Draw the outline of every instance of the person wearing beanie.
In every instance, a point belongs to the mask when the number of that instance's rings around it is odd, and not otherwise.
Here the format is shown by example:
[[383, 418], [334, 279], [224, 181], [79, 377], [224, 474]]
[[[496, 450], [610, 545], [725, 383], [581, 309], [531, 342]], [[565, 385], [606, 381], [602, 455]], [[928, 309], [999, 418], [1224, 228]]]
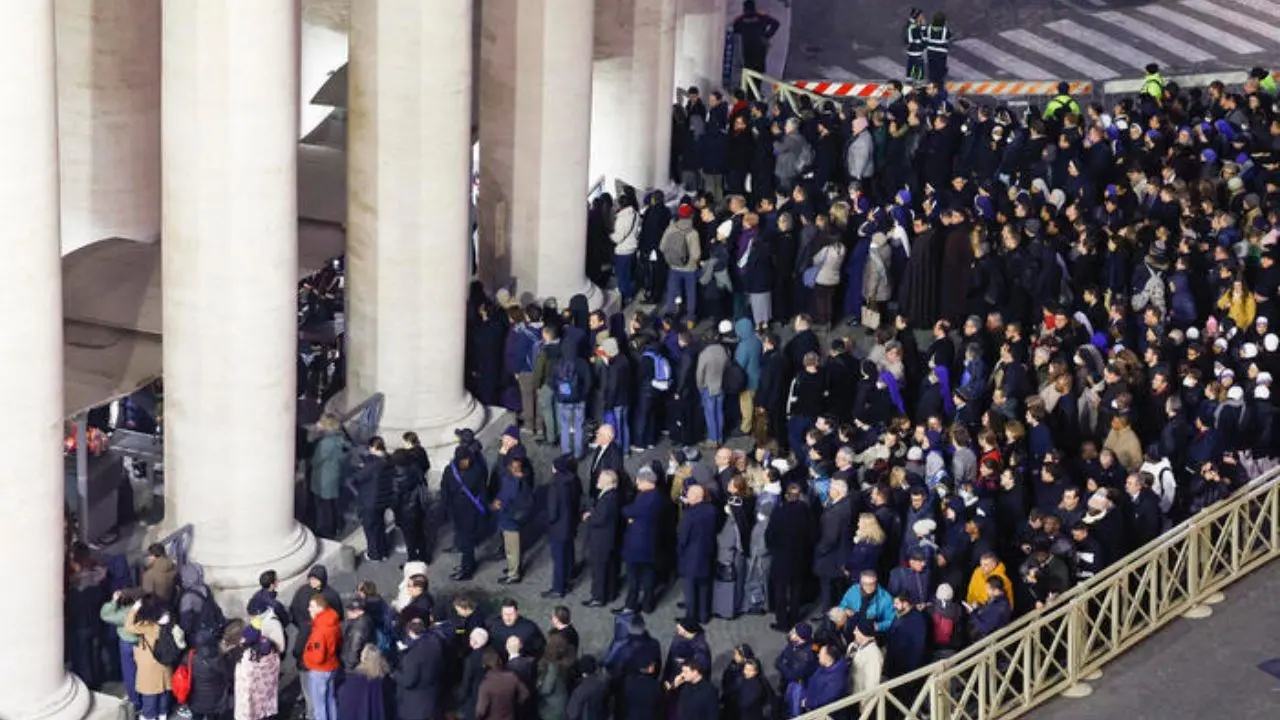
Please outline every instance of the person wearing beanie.
[[787, 697], [792, 697], [803, 693], [803, 688], [818, 666], [817, 656], [812, 647], [813, 631], [811, 625], [802, 622], [795, 625], [788, 637], [788, 641], [775, 661], [775, 667], [781, 679], [782, 694]]
[[453, 569], [451, 579], [462, 581], [470, 579], [476, 570], [475, 547], [483, 535], [490, 511], [488, 493], [488, 473], [483, 463], [483, 458], [478, 458], [474, 448], [468, 445], [459, 445], [455, 450], [453, 461], [444, 469], [441, 480], [441, 498], [453, 525], [455, 547], [460, 555], [460, 564]]
[[965, 646], [966, 633], [964, 609], [961, 604], [954, 601], [954, 592], [951, 585], [945, 582], [938, 585], [934, 595], [935, 601], [927, 608], [927, 617], [931, 631], [932, 661], [936, 661], [953, 655]]
[[853, 643], [849, 646], [848, 653], [852, 667], [852, 685], [851, 692], [855, 694], [867, 691], [879, 685], [883, 678], [885, 658], [883, 653], [876, 641], [876, 624], [866, 619], [860, 619], [854, 626]]

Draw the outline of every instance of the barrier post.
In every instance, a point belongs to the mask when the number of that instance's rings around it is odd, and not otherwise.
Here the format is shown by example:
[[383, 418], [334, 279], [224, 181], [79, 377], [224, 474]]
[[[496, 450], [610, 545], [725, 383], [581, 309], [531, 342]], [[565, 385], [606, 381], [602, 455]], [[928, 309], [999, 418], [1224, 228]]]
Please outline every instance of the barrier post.
[[1213, 612], [1211, 608], [1202, 603], [1201, 592], [1201, 572], [1202, 534], [1199, 522], [1193, 521], [1189, 529], [1187, 540], [1188, 593], [1191, 605], [1182, 617], [1189, 619], [1201, 619], [1209, 617]]

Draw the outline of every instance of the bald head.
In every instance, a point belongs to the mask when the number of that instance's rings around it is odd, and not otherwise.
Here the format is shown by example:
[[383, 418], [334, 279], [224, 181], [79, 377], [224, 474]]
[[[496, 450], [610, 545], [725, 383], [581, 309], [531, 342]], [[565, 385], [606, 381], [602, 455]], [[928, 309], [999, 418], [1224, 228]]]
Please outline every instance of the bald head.
[[698, 485], [694, 485], [687, 490], [686, 497], [687, 504], [694, 505], [701, 503], [705, 498], [705, 492], [704, 488]]

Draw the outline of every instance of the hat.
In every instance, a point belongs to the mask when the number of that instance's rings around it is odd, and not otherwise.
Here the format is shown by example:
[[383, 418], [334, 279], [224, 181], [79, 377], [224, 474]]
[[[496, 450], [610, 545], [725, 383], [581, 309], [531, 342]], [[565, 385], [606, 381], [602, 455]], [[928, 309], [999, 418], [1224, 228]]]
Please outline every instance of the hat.
[[519, 441], [520, 437], [520, 432], [518, 426], [513, 423], [507, 426], [503, 432], [503, 436]]
[[1255, 379], [1255, 383], [1258, 385], [1264, 385], [1268, 386], [1272, 384], [1273, 378], [1271, 372], [1263, 371], [1259, 373]]
[[696, 635], [703, 632], [702, 626], [695, 620], [687, 618], [684, 618], [677, 621], [677, 625], [688, 633]]
[[723, 336], [734, 335], [734, 329], [732, 321], [727, 319], [719, 321], [717, 328], [718, 333]]
[[1255, 325], [1268, 326], [1269, 322], [1268, 318], [1264, 316], [1257, 316], [1254, 321]]
[[909, 189], [904, 188], [895, 194], [895, 199], [898, 204], [905, 205], [909, 205], [912, 201], [912, 195]]
[[1227, 398], [1230, 400], [1242, 400], [1244, 396], [1243, 388], [1238, 385], [1233, 385], [1227, 392]]
[[1229, 191], [1233, 193], [1241, 191], [1243, 188], [1243, 179], [1238, 176], [1234, 176], [1227, 181], [1227, 187]]
[[697, 86], [689, 86], [685, 94], [692, 95], [699, 95], [699, 90]]
[[937, 525], [935, 521], [929, 518], [925, 518], [916, 521], [912, 526], [913, 533], [918, 536], [931, 535], [936, 529]]
[[1150, 74], [1159, 73], [1159, 67], [1157, 63], [1148, 63], [1144, 69], [1146, 73]]
[[1198, 328], [1194, 327], [1189, 327], [1186, 331], [1186, 336], [1188, 340], [1193, 341], [1199, 340], [1200, 336], [1200, 332]]
[[1105, 197], [1110, 198], [1114, 198], [1119, 192], [1118, 186], [1114, 184], [1108, 184], [1105, 189]]
[[912, 446], [914, 447], [909, 448], [906, 455], [906, 459], [909, 461], [916, 462], [923, 460], [923, 452], [920, 447]]
[[1263, 339], [1263, 347], [1268, 352], [1275, 352], [1280, 345], [1280, 338], [1274, 333], [1268, 333]]
[[1255, 343], [1247, 342], [1242, 345], [1241, 350], [1241, 357], [1244, 359], [1254, 359], [1258, 354], [1258, 348]]
[[1201, 154], [1201, 161], [1206, 164], [1211, 164], [1216, 162], [1218, 156], [1214, 150], [1206, 148]]
[[323, 584], [327, 584], [328, 580], [328, 575], [327, 568], [321, 564], [317, 564], [310, 569], [307, 576], [308, 580], [314, 578], [318, 580]]
[[642, 615], [637, 612], [630, 615], [627, 628], [630, 635], [643, 635], [646, 631], [646, 624]]
[[866, 618], [860, 618], [854, 626], [854, 629], [859, 633], [866, 637], [874, 637], [876, 633], [875, 625], [873, 621]]
[[793, 628], [793, 633], [803, 641], [808, 642], [812, 640], [813, 634], [813, 630], [810, 624], [806, 622], [799, 622]]
[[241, 639], [245, 645], [256, 645], [261, 641], [262, 637], [261, 633], [259, 629], [250, 625], [245, 627], [241, 634]]
[[951, 585], [947, 583], [940, 583], [935, 592], [935, 597], [940, 601], [946, 602], [951, 601], [954, 597], [954, 591]]
[[677, 212], [678, 217], [682, 219], [688, 219], [693, 217], [694, 209], [692, 205], [685, 203], [679, 206]]

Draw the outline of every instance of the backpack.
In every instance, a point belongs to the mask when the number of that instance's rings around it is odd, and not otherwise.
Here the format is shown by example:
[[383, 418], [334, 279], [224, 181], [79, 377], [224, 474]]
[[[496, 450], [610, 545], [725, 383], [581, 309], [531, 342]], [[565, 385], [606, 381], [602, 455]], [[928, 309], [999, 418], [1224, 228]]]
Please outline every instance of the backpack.
[[571, 404], [581, 402], [579, 391], [580, 381], [576, 359], [571, 357], [561, 359], [556, 369], [553, 388], [557, 402]]
[[956, 620], [940, 612], [934, 612], [930, 614], [933, 641], [935, 646], [944, 646], [949, 645], [956, 630]]
[[188, 650], [185, 661], [174, 670], [171, 679], [172, 693], [176, 701], [180, 704], [186, 704], [189, 700], [192, 687], [194, 650]]
[[724, 369], [722, 376], [722, 392], [728, 395], [734, 395], [742, 393], [747, 387], [748, 378], [745, 370], [736, 362], [730, 357]]
[[689, 263], [690, 257], [688, 237], [687, 233], [677, 230], [680, 235], [679, 242], [673, 242], [662, 248], [668, 265], [674, 267], [684, 267]]
[[206, 585], [201, 584], [192, 587], [184, 588], [180, 594], [178, 604], [179, 611], [178, 623], [187, 637], [195, 638], [202, 629], [217, 637], [221, 635], [226, 624], [225, 616]]
[[174, 631], [174, 624], [170, 622], [159, 626], [160, 630], [156, 642], [150, 649], [151, 653], [156, 661], [167, 668], [175, 668], [183, 661], [183, 649], [178, 643]]
[[665, 392], [670, 389], [672, 378], [672, 370], [670, 362], [665, 356], [653, 351], [644, 351], [643, 356], [648, 358], [652, 361], [654, 369], [654, 376], [650, 383], [652, 388], [661, 392]]

